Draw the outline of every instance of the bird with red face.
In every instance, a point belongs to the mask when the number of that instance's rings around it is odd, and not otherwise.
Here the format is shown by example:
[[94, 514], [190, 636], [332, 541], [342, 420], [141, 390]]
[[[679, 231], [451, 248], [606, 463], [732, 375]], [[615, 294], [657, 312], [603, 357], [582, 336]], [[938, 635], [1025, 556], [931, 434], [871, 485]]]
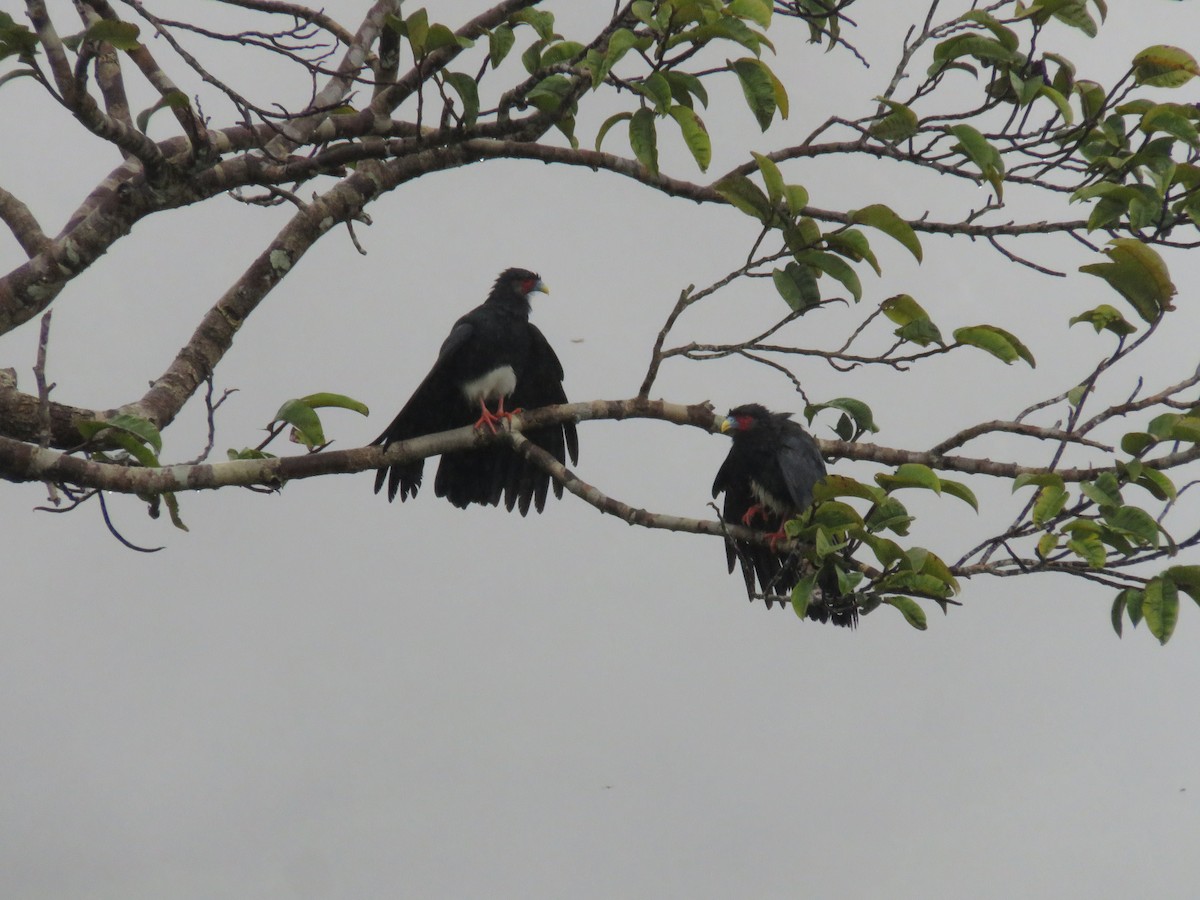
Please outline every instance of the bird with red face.
[[[561, 362], [540, 330], [530, 322], [531, 294], [550, 292], [536, 272], [512, 267], [501, 273], [484, 303], [459, 318], [442, 345], [430, 371], [388, 427], [372, 443], [386, 448], [393, 443], [469, 425], [497, 431], [497, 424], [522, 409], [566, 403]], [[541, 513], [552, 482], [548, 474], [505, 444], [497, 443], [442, 455], [434, 485], [435, 494], [461, 508], [471, 504], [498, 505], [502, 498], [508, 511], [517, 508], [524, 516], [532, 506]], [[389, 500], [415, 498], [423, 479], [423, 459], [379, 469], [374, 483], [377, 494], [387, 484]], [[524, 435], [564, 464], [569, 453], [572, 463], [577, 462], [578, 446], [574, 422], [527, 431]], [[554, 483], [554, 494], [561, 498], [562, 487]]]
[[[826, 475], [826, 466], [816, 442], [786, 413], [771, 412], [759, 404], [747, 404], [734, 408], [719, 422], [720, 432], [730, 434], [733, 443], [715, 478], [712, 489], [713, 498], [724, 493], [723, 518], [728, 522], [753, 527], [757, 522], [769, 535], [768, 543], [726, 540], [728, 570], [732, 572], [739, 561], [750, 599], [762, 595], [769, 609], [774, 599], [782, 603], [803, 576], [805, 569], [802, 548], [783, 554], [776, 552], [776, 543], [787, 538], [783, 525], [812, 506], [814, 486]], [[836, 597], [836, 578], [824, 577], [824, 571], [818, 577], [823, 599], [809, 603], [808, 618], [851, 627], [857, 622], [857, 611], [830, 608], [829, 600]]]

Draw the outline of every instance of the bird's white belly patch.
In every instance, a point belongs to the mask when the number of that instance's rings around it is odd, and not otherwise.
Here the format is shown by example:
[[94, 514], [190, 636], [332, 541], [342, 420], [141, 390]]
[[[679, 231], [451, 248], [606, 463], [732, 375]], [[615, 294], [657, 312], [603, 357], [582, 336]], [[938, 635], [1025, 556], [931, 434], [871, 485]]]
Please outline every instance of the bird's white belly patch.
[[467, 401], [473, 405], [483, 401], [495, 401], [512, 393], [516, 386], [515, 372], [511, 366], [501, 366], [463, 385], [462, 391]]
[[781, 502], [773, 495], [767, 492], [758, 481], [751, 479], [750, 484], [751, 491], [756, 500], [765, 508], [779, 515], [786, 515], [789, 511], [787, 505]]

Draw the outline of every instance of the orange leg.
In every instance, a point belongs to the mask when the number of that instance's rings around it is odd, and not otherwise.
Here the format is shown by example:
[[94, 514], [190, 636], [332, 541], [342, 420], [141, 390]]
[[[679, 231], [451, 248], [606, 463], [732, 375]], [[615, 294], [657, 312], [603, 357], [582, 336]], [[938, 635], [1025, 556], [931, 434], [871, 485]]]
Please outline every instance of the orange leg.
[[760, 516], [766, 518], [765, 508], [760, 504], [753, 504], [743, 515], [741, 521], [744, 526], [751, 526], [754, 518]]
[[768, 535], [769, 546], [772, 553], [777, 552], [776, 548], [779, 541], [789, 539], [785, 528], [781, 526], [779, 530]]
[[509, 411], [505, 411], [505, 405], [503, 395], [499, 400], [497, 412], [494, 414], [489, 411], [484, 401], [480, 399], [481, 415], [474, 425], [475, 429], [481, 429], [486, 426], [493, 434], [498, 433], [497, 424], [504, 420], [511, 420], [513, 415], [521, 413], [523, 409], [519, 408]]

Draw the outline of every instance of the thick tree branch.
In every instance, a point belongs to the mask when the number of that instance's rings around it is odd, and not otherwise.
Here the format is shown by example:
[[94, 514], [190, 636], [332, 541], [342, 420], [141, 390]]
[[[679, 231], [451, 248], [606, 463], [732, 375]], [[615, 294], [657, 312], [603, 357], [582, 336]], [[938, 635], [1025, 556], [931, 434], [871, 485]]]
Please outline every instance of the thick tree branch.
[[38, 221], [26, 205], [14, 195], [0, 187], [0, 219], [9, 229], [27, 256], [31, 258], [45, 251], [51, 242], [44, 233]]
[[[151, 494], [242, 485], [277, 486], [284, 481], [330, 474], [353, 473], [469, 447], [493, 437], [464, 428], [393, 445], [386, 453], [377, 447], [325, 452], [270, 460], [251, 460], [193, 466], [171, 465], [153, 469], [87, 461], [55, 450], [42, 450], [18, 440], [0, 437], [0, 476], [15, 481], [52, 480], [105, 490]], [[715, 416], [709, 404], [684, 406], [659, 400], [637, 399], [573, 403], [527, 411], [513, 417], [512, 430], [524, 431], [567, 421], [653, 419], [713, 431]], [[924, 453], [876, 445], [817, 439], [817, 444], [827, 458], [872, 462], [893, 466], [918, 462], [937, 470], [1011, 479], [1023, 474], [1043, 473], [1044, 468], [994, 460]], [[1146, 462], [1163, 470], [1200, 459], [1200, 446]], [[1115, 466], [1062, 469], [1057, 472], [1067, 482], [1092, 481]]]

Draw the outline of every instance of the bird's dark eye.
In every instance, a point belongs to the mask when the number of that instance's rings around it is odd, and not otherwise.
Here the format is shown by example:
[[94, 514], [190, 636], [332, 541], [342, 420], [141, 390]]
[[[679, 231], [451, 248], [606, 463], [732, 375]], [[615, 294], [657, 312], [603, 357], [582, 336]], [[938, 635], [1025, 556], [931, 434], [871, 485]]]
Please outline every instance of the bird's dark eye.
[[533, 291], [536, 284], [536, 280], [527, 278], [521, 282], [521, 290], [523, 294], [528, 294]]

